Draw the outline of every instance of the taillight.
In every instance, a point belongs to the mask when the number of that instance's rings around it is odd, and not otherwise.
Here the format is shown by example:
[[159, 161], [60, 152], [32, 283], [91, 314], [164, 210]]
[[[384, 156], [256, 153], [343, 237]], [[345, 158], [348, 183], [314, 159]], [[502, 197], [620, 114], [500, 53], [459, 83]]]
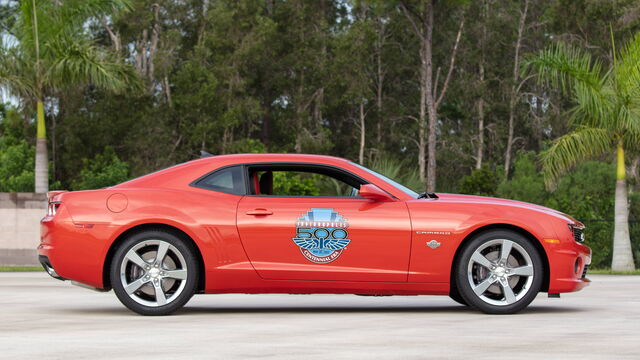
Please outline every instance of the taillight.
[[49, 203], [48, 204], [47, 215], [50, 216], [55, 216], [56, 213], [59, 206], [60, 206], [61, 202], [51, 202]]

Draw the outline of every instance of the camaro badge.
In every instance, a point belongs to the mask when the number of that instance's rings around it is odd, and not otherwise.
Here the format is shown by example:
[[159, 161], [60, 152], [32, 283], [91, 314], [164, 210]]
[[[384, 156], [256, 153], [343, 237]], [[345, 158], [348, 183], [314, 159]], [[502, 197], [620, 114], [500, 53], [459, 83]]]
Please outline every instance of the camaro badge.
[[296, 237], [292, 238], [295, 244], [299, 247], [302, 254], [307, 260], [317, 264], [324, 264], [329, 263], [337, 259], [351, 240], [349, 239], [347, 230], [348, 224], [347, 220], [332, 209], [322, 208], [313, 208], [296, 220]]
[[435, 249], [441, 245], [441, 243], [435, 240], [432, 240], [428, 242], [427, 241], [426, 245], [433, 249]]

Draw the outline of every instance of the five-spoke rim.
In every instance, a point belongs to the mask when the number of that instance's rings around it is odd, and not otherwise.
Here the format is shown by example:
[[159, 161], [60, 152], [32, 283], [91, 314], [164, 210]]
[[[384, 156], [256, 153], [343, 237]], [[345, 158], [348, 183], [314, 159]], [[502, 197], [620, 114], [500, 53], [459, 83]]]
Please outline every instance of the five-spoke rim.
[[522, 246], [512, 240], [504, 239], [495, 239], [485, 243], [474, 251], [468, 265], [468, 280], [474, 293], [483, 301], [492, 305], [503, 306], [514, 304], [524, 297], [529, 291], [534, 278], [534, 267], [530, 256]]
[[131, 299], [142, 305], [153, 307], [163, 306], [175, 300], [181, 294], [185, 287], [188, 274], [185, 259], [178, 249], [166, 241], [153, 239], [141, 242], [132, 247], [125, 255], [120, 268], [120, 279], [125, 291]]

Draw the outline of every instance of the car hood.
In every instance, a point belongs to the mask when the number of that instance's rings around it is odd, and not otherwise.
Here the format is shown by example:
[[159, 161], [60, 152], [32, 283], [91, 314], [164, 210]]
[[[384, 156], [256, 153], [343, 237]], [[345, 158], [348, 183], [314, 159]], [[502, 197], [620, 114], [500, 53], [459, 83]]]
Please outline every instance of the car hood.
[[498, 198], [480, 196], [442, 193], [437, 193], [438, 197], [437, 201], [473, 204], [499, 205], [523, 208], [545, 213], [556, 217], [563, 218], [569, 222], [579, 224], [581, 223], [571, 216], [562, 212], [550, 208], [535, 204], [520, 201]]

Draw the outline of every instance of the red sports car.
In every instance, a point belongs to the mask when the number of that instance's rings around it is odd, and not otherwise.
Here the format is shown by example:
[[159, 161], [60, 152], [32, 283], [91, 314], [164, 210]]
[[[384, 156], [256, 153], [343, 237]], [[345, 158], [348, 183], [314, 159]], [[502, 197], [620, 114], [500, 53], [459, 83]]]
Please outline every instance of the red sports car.
[[51, 276], [103, 291], [113, 289], [123, 305], [144, 315], [166, 315], [184, 306], [195, 293], [340, 293], [366, 295], [449, 295], [453, 300], [488, 313], [514, 313], [526, 307], [540, 291], [556, 297], [559, 293], [576, 291], [589, 284], [586, 273], [592, 251], [583, 244], [583, 224], [569, 216], [538, 205], [486, 197], [416, 192], [384, 176], [348, 160], [326, 156], [290, 154], [246, 154], [208, 157], [184, 163], [106, 189], [74, 192], [50, 192], [48, 214], [41, 220], [41, 243], [38, 248], [40, 262]]

